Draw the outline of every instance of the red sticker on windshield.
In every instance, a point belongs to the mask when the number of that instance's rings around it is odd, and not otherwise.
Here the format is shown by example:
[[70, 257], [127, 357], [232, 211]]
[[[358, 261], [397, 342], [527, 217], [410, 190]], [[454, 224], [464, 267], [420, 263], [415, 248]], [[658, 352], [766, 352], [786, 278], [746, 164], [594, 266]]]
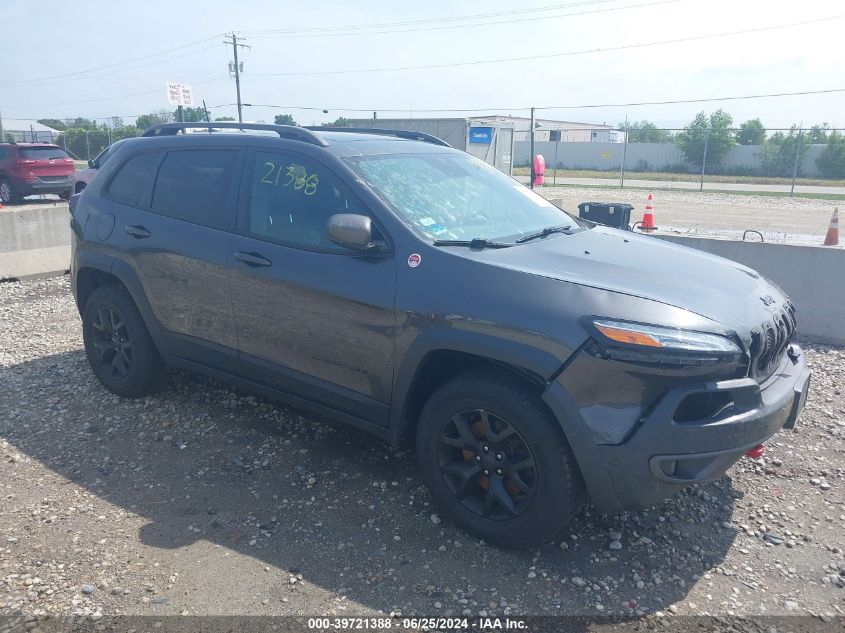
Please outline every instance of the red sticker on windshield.
[[419, 266], [421, 262], [421, 255], [414, 253], [409, 256], [408, 261], [408, 266], [411, 268], [415, 268]]

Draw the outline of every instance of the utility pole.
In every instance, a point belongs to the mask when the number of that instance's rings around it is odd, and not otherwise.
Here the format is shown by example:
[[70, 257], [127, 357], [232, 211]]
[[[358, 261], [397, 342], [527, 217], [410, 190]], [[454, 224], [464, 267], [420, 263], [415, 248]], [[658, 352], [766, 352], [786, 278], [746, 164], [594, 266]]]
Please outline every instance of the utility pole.
[[202, 101], [206, 122], [210, 122], [210, 119], [208, 110], [204, 98]]
[[793, 169], [791, 189], [790, 193], [790, 197], [794, 197], [795, 180], [796, 180], [799, 162], [800, 150], [802, 143], [803, 125], [803, 121], [799, 128], [798, 133], [796, 137], [796, 148]]
[[233, 69], [236, 86], [238, 116], [238, 120], [241, 124], [243, 122], [242, 111], [243, 103], [242, 105], [240, 86], [240, 66], [238, 56], [238, 48], [251, 48], [251, 47], [238, 42], [238, 38], [233, 31], [230, 37], [232, 41], [226, 40], [224, 43], [232, 45], [233, 49], [234, 62]]
[[531, 106], [530, 115], [530, 188], [534, 190], [535, 172], [534, 162], [535, 142], [534, 122], [535, 120], [535, 108]]
[[700, 185], [700, 191], [703, 191], [704, 178], [705, 174], [706, 163], [708, 146], [709, 140], [710, 130], [709, 125], [706, 129], [706, 133], [704, 147], [703, 151], [702, 166]]
[[620, 189], [624, 189], [625, 164], [626, 160], [628, 137], [628, 119], [626, 114], [624, 127], [623, 152], [620, 168]]

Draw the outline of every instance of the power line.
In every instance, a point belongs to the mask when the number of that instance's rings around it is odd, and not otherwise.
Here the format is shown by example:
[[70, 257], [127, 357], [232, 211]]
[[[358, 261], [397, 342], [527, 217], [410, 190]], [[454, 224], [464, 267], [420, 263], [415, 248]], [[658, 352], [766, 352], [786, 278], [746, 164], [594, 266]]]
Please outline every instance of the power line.
[[827, 94], [845, 92], [845, 88], [835, 88], [820, 90], [773, 93], [738, 96], [719, 97], [677, 100], [635, 102], [627, 103], [551, 106], [536, 107], [536, 109], [548, 110], [553, 109], [580, 109], [610, 107], [628, 107], [648, 105], [665, 105], [691, 103], [716, 102], [765, 98]]
[[[159, 52], [145, 55], [145, 56], [83, 70], [66, 73], [59, 75], [16, 81], [4, 82], [8, 85], [18, 85], [36, 83], [50, 82], [51, 80], [62, 79], [84, 75], [106, 69], [122, 66], [140, 61], [146, 61], [153, 57], [158, 57], [213, 40], [217, 39], [225, 34], [218, 34], [211, 37], [189, 43]], [[168, 61], [175, 58], [171, 57], [163, 61]]]
[[174, 60], [202, 53], [217, 48], [217, 44], [163, 59], [156, 60], [143, 64], [126, 68], [120, 68], [111, 70], [95, 75], [89, 75], [80, 78], [68, 77], [63, 79], [46, 82], [39, 82], [39, 85], [53, 85], [71, 82], [76, 82], [91, 79], [98, 79], [103, 77], [121, 73], [125, 73], [160, 64], [169, 63]]
[[319, 33], [340, 31], [409, 26], [481, 19], [497, 17], [508, 15], [521, 15], [532, 13], [550, 11], [589, 5], [604, 4], [621, 0], [583, 0], [579, 2], [573, 2], [524, 8], [512, 10], [471, 14], [460, 16], [444, 17], [381, 23], [318, 27], [304, 27], [284, 29], [272, 29], [245, 31], [246, 33], [257, 34], [262, 33], [291, 34]]
[[[48, 107], [83, 104], [86, 103], [101, 102], [107, 99], [120, 99], [159, 93], [164, 92], [162, 87], [157, 89], [136, 93], [94, 98], [90, 99], [57, 103], [43, 104], [3, 105], [2, 108], [27, 108]], [[228, 77], [217, 77], [191, 83], [191, 85], [200, 85], [217, 81], [228, 80]], [[102, 118], [111, 118], [109, 117], [99, 117]]]
[[[647, 105], [665, 105], [742, 100], [840, 93], [845, 92], [845, 88], [831, 88], [827, 89], [731, 96], [668, 100], [619, 103], [569, 105], [543, 106], [536, 106], [535, 110], [577, 109], [621, 107], [629, 107]], [[359, 108], [303, 106], [297, 106], [273, 104], [259, 104], [246, 103], [242, 105], [252, 107], [262, 107], [285, 110], [320, 111], [327, 110], [337, 112], [407, 112], [407, 108], [381, 108], [375, 107]], [[483, 112], [488, 113], [498, 111], [511, 112], [516, 111], [529, 110], [531, 106], [522, 106], [513, 107], [457, 108], [414, 108], [415, 112], [435, 113], [450, 112], [473, 113]], [[232, 106], [236, 104], [222, 104], [207, 107], [214, 109]]]
[[269, 34], [261, 31], [255, 32], [249, 32], [254, 38], [282, 38], [286, 39], [295, 38], [336, 37], [420, 32], [429, 31], [466, 28], [475, 28], [495, 25], [537, 21], [621, 11], [680, 2], [684, 0], [657, 0], [651, 2], [615, 7], [602, 8], [569, 13], [518, 18], [511, 17], [507, 19], [474, 23], [441, 25], [407, 28], [381, 30], [319, 33]]
[[530, 61], [598, 53], [612, 52], [696, 41], [776, 30], [808, 25], [845, 18], [845, 14], [838, 15], [784, 24], [732, 31], [641, 43], [623, 45], [612, 47], [580, 50], [528, 56], [513, 57], [471, 61], [421, 65], [323, 71], [306, 71], [271, 73], [253, 73], [254, 76], [315, 76], [370, 73], [415, 70], [425, 70], [524, 61]]

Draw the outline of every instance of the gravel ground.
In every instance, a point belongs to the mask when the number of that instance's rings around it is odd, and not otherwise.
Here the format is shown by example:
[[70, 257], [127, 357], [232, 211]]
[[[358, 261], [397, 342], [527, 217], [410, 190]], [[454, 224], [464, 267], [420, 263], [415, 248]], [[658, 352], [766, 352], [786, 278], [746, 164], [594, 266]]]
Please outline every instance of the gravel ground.
[[[819, 244], [828, 228], [834, 207], [844, 205], [838, 202], [799, 197], [793, 198], [772, 196], [680, 191], [653, 191], [655, 220], [658, 227], [664, 225], [706, 230], [743, 230], [750, 229], [767, 232], [778, 232], [819, 236]], [[621, 190], [617, 188], [546, 187], [536, 190], [548, 199], [563, 198], [563, 207], [568, 211], [578, 214], [578, 204], [587, 201], [611, 201], [628, 203], [634, 206], [631, 216], [632, 222], [642, 219], [647, 192], [639, 190]]]
[[394, 451], [375, 438], [323, 421], [307, 419], [296, 411], [205, 378], [179, 372], [158, 396], [130, 402], [108, 394], [94, 379], [82, 352], [79, 323], [65, 277], [0, 285], [0, 573], [0, 614], [278, 614], [559, 615], [644, 614], [667, 618], [689, 614], [814, 615], [824, 621], [842, 622], [845, 593], [843, 466], [845, 349], [808, 345], [807, 352], [815, 373], [808, 403], [795, 432], [782, 432], [773, 439], [763, 460], [743, 460], [718, 482], [693, 487], [651, 511], [603, 517], [587, 506], [562, 539], [535, 549], [512, 551], [486, 546], [439, 517], [417, 474], [412, 453]]

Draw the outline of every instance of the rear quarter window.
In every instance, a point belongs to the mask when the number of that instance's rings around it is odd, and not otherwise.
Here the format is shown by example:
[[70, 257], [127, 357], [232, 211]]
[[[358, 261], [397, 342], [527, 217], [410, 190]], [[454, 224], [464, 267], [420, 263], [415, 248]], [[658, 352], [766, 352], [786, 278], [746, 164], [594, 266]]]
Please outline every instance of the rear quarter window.
[[155, 152], [145, 152], [131, 157], [119, 168], [109, 183], [106, 197], [131, 205], [136, 205], [147, 183], [154, 172], [159, 160], [159, 154]]

